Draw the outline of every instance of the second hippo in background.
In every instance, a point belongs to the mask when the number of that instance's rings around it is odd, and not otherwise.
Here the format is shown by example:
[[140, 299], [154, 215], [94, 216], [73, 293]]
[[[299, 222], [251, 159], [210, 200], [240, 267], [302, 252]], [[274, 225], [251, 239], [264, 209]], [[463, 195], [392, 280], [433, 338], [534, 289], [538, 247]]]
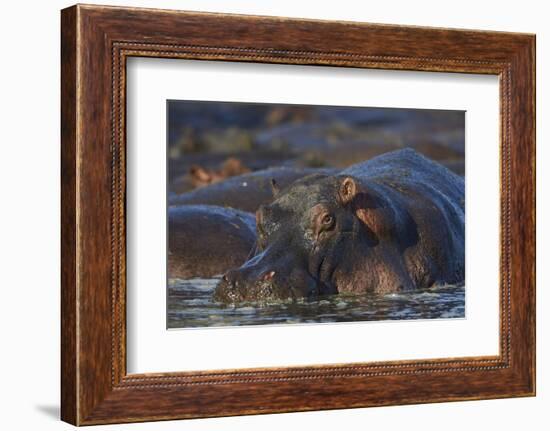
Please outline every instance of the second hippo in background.
[[352, 166], [334, 175], [316, 174], [305, 177], [280, 190], [271, 204], [261, 206], [256, 213], [257, 241], [255, 253], [246, 263], [227, 272], [217, 287], [214, 298], [224, 303], [276, 299], [316, 298], [320, 296], [338, 293], [389, 293], [407, 290], [427, 288], [439, 284], [463, 283], [465, 262], [464, 247], [464, 179], [409, 148], [385, 154]]
[[229, 178], [223, 181], [208, 185], [180, 195], [171, 195], [169, 199], [169, 205], [181, 205], [198, 204], [223, 206], [254, 213], [262, 204], [269, 204], [273, 199], [271, 180], [275, 179], [281, 187], [286, 187], [299, 178], [316, 173], [328, 173], [336, 171], [327, 169], [304, 168], [278, 167], [258, 171]]
[[191, 165], [186, 173], [181, 175], [172, 181], [169, 186], [170, 191], [176, 194], [186, 193], [196, 188], [202, 187], [225, 180], [231, 177], [241, 175], [251, 171], [239, 158], [229, 157], [214, 167], [204, 166], [199, 163], [195, 163]]
[[168, 211], [168, 278], [178, 278], [185, 279], [199, 277], [210, 277], [222, 274], [230, 268], [240, 265], [245, 262], [256, 240], [255, 231], [255, 221], [252, 214], [228, 208], [204, 205], [188, 205], [177, 207], [171, 207]]

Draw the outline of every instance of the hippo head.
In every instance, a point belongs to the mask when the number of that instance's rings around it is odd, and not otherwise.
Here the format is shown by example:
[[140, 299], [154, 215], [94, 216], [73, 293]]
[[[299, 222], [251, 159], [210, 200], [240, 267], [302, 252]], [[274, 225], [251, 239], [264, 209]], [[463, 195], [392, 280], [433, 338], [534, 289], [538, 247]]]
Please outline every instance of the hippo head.
[[352, 177], [314, 174], [294, 182], [286, 189], [279, 191], [274, 183], [275, 198], [271, 204], [260, 206], [256, 213], [257, 241], [250, 259], [240, 267], [226, 272], [216, 288], [214, 299], [226, 303], [233, 303], [245, 301], [263, 301], [273, 299], [289, 299], [306, 298], [311, 299], [339, 292], [334, 277], [335, 270], [346, 266], [346, 259], [351, 259], [350, 253], [358, 246], [353, 243], [366, 226], [356, 217], [353, 203], [358, 194], [358, 181]]

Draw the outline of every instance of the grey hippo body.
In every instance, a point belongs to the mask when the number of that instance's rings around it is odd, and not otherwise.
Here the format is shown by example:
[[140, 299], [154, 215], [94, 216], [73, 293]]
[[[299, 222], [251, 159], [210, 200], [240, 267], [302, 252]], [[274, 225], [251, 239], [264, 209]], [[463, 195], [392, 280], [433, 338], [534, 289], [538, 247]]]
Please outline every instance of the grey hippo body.
[[298, 180], [278, 192], [270, 204], [261, 206], [256, 213], [257, 239], [253, 256], [242, 265], [227, 272], [217, 287], [214, 296], [216, 300], [227, 303], [278, 298], [312, 298], [335, 293], [387, 293], [431, 287], [436, 284], [464, 282], [465, 255], [464, 179], [444, 167], [409, 149], [404, 149], [385, 154], [352, 166], [335, 174], [314, 174]]
[[204, 205], [187, 205], [178, 207], [170, 207], [168, 213], [168, 278], [177, 278], [210, 277], [222, 274], [229, 269], [240, 265], [246, 261], [256, 240], [254, 215], [228, 208]]
[[282, 187], [286, 187], [296, 180], [316, 172], [329, 172], [326, 169], [279, 167], [254, 172], [232, 177], [220, 182], [202, 187], [189, 192], [178, 195], [171, 195], [169, 199], [169, 205], [193, 205], [202, 204], [229, 207], [249, 212], [255, 212], [260, 205], [270, 203], [273, 198], [271, 183], [271, 179], [275, 179]]

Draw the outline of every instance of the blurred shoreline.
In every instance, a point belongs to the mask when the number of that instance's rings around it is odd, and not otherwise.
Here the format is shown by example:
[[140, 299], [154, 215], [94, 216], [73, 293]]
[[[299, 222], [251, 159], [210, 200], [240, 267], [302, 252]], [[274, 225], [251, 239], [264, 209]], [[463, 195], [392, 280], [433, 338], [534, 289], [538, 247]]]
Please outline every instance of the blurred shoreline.
[[464, 111], [428, 110], [389, 108], [347, 107], [217, 102], [183, 101], [168, 101], [168, 164], [169, 192], [179, 194], [235, 175], [277, 167], [308, 168], [343, 168], [386, 152], [409, 147], [442, 164], [459, 175], [464, 175], [465, 143], [465, 115]]

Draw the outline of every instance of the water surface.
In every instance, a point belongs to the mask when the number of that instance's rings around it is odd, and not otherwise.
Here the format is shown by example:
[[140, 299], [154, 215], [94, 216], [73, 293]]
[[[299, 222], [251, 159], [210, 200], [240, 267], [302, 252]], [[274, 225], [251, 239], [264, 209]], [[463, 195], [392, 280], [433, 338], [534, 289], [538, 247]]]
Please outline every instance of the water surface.
[[278, 301], [267, 304], [251, 303], [234, 306], [223, 306], [211, 300], [218, 279], [192, 279], [188, 280], [172, 279], [168, 282], [167, 328], [234, 326], [273, 324], [349, 322], [359, 321], [402, 320], [448, 318], [465, 318], [465, 286], [451, 285], [436, 287], [427, 290], [378, 296], [368, 295], [334, 295], [318, 301]]

